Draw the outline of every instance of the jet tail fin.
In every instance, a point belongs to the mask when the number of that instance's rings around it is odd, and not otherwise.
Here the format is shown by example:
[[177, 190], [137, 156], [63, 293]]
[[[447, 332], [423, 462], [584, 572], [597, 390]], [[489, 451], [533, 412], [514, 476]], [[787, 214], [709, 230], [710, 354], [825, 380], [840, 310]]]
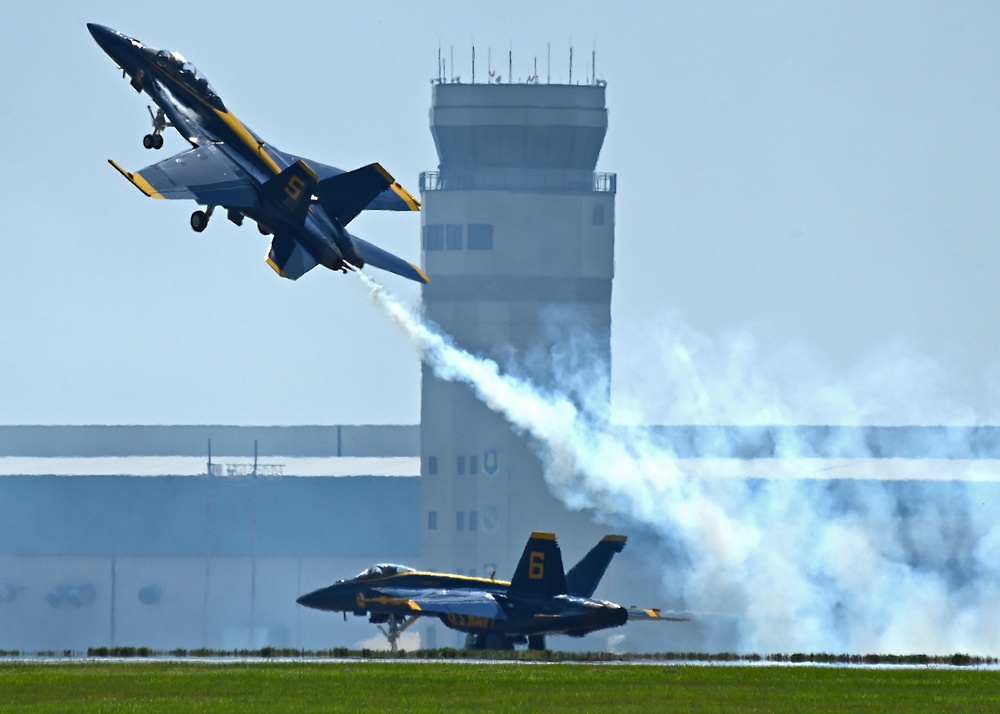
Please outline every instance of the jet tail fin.
[[391, 175], [377, 162], [351, 171], [335, 175], [320, 181], [317, 190], [317, 196], [321, 204], [330, 216], [337, 219], [342, 226], [346, 226], [363, 210], [385, 191], [390, 188], [411, 210], [419, 210], [419, 203], [395, 181]]
[[614, 555], [622, 551], [627, 541], [626, 536], [616, 535], [607, 535], [584, 556], [566, 575], [568, 593], [577, 596], [591, 598]]
[[294, 216], [296, 222], [300, 223], [304, 222], [310, 203], [311, 197], [315, 192], [318, 184], [317, 174], [301, 159], [271, 178], [263, 184], [262, 189], [264, 196], [272, 202], [277, 204]]
[[550, 598], [567, 593], [567, 583], [560, 550], [554, 533], [534, 532], [527, 542], [507, 592], [510, 597], [527, 596]]

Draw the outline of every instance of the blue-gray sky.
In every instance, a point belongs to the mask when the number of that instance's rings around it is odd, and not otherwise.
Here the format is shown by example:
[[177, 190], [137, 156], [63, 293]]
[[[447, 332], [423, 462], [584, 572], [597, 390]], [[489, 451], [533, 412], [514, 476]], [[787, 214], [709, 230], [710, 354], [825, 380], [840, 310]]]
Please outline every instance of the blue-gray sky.
[[[1000, 332], [995, 327], [1000, 259], [1000, 5], [989, 2], [542, 3], [508, 2], [490, 6], [461, 3], [143, 3], [110, 0], [90, 3], [21, 2], [6, 8], [0, 31], [0, 138], [6, 170], [0, 179], [3, 253], [0, 272], [0, 423], [415, 423], [419, 418], [419, 362], [401, 334], [370, 304], [354, 278], [317, 270], [295, 283], [279, 280], [263, 261], [268, 243], [250, 225], [239, 229], [218, 217], [203, 235], [186, 224], [193, 204], [146, 200], [105, 163], [109, 157], [135, 169], [185, 148], [174, 133], [158, 155], [141, 149], [148, 99], [133, 92], [85, 29], [88, 20], [107, 24], [154, 46], [177, 50], [204, 72], [236, 115], [277, 147], [346, 168], [378, 160], [415, 192], [419, 172], [437, 167], [427, 114], [439, 43], [467, 82], [473, 41], [481, 77], [488, 49], [503, 72], [512, 47], [515, 79], [529, 75], [536, 57], [544, 80], [547, 42], [552, 48], [552, 81], [566, 81], [570, 42], [575, 49], [574, 78], [583, 77], [595, 46], [598, 77], [607, 80], [610, 128], [598, 169], [618, 173], [613, 345], [616, 392], [641, 398], [670, 381], [650, 376], [649, 349], [675, 320], [711, 342], [742, 330], [772, 371], [789, 351], [810, 353], [810, 373], [850, 374], [888, 350], [935, 363], [955, 402], [975, 406], [969, 418], [980, 421], [1000, 412]], [[410, 259], [418, 259], [419, 217], [371, 213], [351, 224], [354, 232]], [[373, 272], [392, 289], [415, 300], [420, 292], [404, 281]], [[929, 406], [917, 420], [943, 419]]]

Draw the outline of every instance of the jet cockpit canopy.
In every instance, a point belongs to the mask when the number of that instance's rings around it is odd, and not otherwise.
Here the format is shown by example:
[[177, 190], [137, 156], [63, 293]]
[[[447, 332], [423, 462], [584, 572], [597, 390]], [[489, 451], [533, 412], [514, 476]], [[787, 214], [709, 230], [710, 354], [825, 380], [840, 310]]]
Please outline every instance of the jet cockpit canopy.
[[205, 76], [191, 63], [184, 58], [180, 53], [160, 50], [154, 56], [156, 63], [176, 77], [187, 86], [214, 105], [224, 110], [224, 106]]
[[415, 569], [407, 566], [392, 564], [377, 564], [370, 567], [356, 576], [354, 580], [364, 580], [371, 579], [404, 573], [415, 572]]

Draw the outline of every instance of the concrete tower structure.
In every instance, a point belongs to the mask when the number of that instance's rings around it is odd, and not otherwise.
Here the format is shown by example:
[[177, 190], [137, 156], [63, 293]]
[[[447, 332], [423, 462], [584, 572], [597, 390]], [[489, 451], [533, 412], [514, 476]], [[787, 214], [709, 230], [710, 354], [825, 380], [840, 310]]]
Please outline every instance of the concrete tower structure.
[[[608, 123], [603, 81], [584, 85], [435, 83], [430, 123], [440, 162], [438, 170], [421, 174], [423, 264], [432, 281], [423, 291], [424, 313], [467, 350], [489, 357], [544, 386], [553, 382], [552, 356], [585, 335], [588, 363], [601, 366], [606, 385], [610, 366], [610, 309], [614, 260], [615, 174], [594, 173]], [[500, 578], [509, 578], [531, 530], [555, 530], [563, 543], [568, 565], [589, 548], [598, 532], [585, 515], [569, 513], [544, 485], [541, 463], [525, 437], [513, 433], [506, 421], [483, 405], [465, 385], [442, 382], [425, 366], [422, 381], [421, 432], [422, 470], [422, 566], [488, 577], [494, 569]]]

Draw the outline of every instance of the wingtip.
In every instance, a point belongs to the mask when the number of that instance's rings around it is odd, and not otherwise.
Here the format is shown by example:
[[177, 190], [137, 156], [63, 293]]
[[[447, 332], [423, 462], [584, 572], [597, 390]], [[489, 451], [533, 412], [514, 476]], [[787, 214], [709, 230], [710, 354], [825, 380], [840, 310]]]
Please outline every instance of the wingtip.
[[412, 263], [408, 263], [411, 267], [420, 277], [424, 285], [425, 284], [430, 284], [431, 280], [423, 270], [418, 266]]
[[108, 159], [109, 164], [146, 196], [156, 199], [164, 199], [163, 195], [158, 192], [140, 173], [130, 172], [125, 170], [116, 162], [112, 159]]

